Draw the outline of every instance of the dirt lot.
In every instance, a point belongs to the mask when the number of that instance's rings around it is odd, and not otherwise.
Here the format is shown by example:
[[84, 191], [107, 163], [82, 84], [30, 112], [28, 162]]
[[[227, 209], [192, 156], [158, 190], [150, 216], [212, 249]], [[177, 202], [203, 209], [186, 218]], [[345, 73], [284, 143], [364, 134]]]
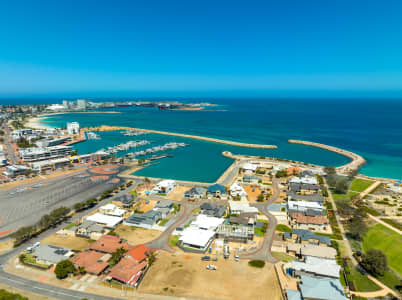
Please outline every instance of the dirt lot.
[[247, 193], [249, 202], [252, 203], [256, 202], [258, 195], [262, 194], [261, 193], [261, 191], [259, 187], [255, 186], [244, 186], [244, 189]]
[[148, 202], [147, 204], [145, 200], [139, 204], [138, 210], [144, 213], [149, 211], [153, 209], [155, 206], [157, 202], [158, 201], [152, 200], [148, 200]]
[[122, 239], [126, 239], [130, 245], [136, 245], [146, 243], [151, 241], [159, 237], [162, 232], [157, 230], [149, 229], [138, 228], [136, 227], [123, 225], [119, 225], [115, 230], [115, 231]]
[[56, 298], [52, 298], [45, 296], [29, 292], [24, 291], [19, 289], [14, 288], [0, 283], [0, 288], [12, 293], [16, 293], [26, 297], [31, 300], [51, 300]]
[[81, 251], [87, 248], [88, 248], [91, 243], [92, 242], [88, 239], [72, 236], [63, 236], [55, 234], [52, 235], [42, 240], [42, 244], [49, 244], [57, 246], [64, 247], [74, 250], [79, 251]]
[[4, 252], [11, 250], [13, 247], [13, 240], [9, 240], [9, 241], [0, 242], [0, 255], [3, 251]]
[[[147, 274], [139, 287], [139, 292], [168, 295], [184, 297], [196, 297], [202, 299], [273, 299], [282, 299], [281, 293], [278, 281], [272, 264], [267, 265], [261, 269], [249, 267], [246, 260], [235, 262], [232, 258], [228, 260], [220, 259], [217, 262], [206, 262], [200, 260], [201, 255], [197, 254], [179, 253], [174, 254], [163, 252], [158, 252], [156, 261]], [[204, 268], [210, 263], [212, 263], [219, 268], [215, 271], [211, 271]]]
[[191, 187], [185, 186], [181, 186], [179, 185], [170, 193], [169, 194], [166, 198], [170, 200], [176, 201], [180, 201], [184, 199], [184, 194], [187, 190], [191, 189]]

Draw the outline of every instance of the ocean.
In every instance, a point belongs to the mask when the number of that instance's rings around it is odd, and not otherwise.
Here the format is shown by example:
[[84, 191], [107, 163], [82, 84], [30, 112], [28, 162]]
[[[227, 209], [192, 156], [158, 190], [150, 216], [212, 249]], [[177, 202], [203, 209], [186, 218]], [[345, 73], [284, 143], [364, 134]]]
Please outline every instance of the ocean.
[[140, 139], [152, 140], [152, 146], [172, 141], [183, 141], [190, 146], [172, 151], [174, 158], [166, 158], [151, 166], [136, 173], [143, 176], [210, 182], [214, 182], [231, 163], [231, 160], [221, 155], [222, 151], [230, 151], [235, 154], [263, 155], [326, 165], [338, 166], [350, 161], [346, 158], [328, 151], [311, 147], [286, 143], [288, 139], [299, 139], [327, 144], [355, 152], [361, 155], [367, 160], [367, 164], [361, 168], [360, 172], [365, 175], [390, 178], [402, 178], [402, 135], [401, 122], [402, 100], [362, 99], [208, 99], [207, 101], [218, 104], [214, 108], [203, 111], [160, 111], [155, 108], [141, 108], [137, 107], [115, 108], [121, 114], [70, 114], [56, 115], [44, 120], [44, 124], [57, 127], [63, 126], [70, 121], [78, 121], [82, 127], [104, 125], [126, 126], [198, 135], [249, 143], [256, 143], [277, 145], [279, 149], [256, 149], [237, 147], [183, 138], [151, 134], [138, 137], [126, 137], [118, 132], [101, 133], [102, 139], [86, 141], [75, 146], [81, 154], [94, 151], [129, 140]]

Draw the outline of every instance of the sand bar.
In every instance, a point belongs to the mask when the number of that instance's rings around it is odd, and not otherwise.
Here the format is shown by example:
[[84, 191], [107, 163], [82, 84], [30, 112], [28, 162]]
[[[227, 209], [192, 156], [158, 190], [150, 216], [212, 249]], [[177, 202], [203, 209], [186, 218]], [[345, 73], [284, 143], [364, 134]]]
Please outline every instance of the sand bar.
[[346, 150], [331, 146], [323, 144], [313, 142], [298, 140], [288, 140], [289, 143], [298, 144], [316, 147], [331, 151], [347, 157], [351, 159], [351, 162], [342, 166], [336, 168], [339, 172], [347, 174], [348, 173], [359, 170], [360, 167], [366, 163], [366, 161], [364, 158], [357, 154]]
[[151, 133], [165, 135], [176, 136], [186, 138], [202, 140], [217, 143], [225, 144], [234, 146], [251, 148], [270, 149], [275, 149], [278, 147], [274, 145], [253, 144], [237, 142], [225, 140], [206, 137], [200, 136], [169, 132], [145, 129], [128, 127], [114, 126], [107, 126], [103, 125], [99, 127], [92, 127], [84, 129], [87, 131], [104, 131], [127, 130], [133, 130]]

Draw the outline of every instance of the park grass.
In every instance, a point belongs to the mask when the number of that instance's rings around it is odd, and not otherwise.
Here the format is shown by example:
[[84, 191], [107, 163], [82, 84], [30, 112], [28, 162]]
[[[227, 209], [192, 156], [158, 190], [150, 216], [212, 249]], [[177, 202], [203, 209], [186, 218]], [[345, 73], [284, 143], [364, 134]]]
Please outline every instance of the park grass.
[[348, 264], [347, 270], [348, 272], [346, 276], [347, 276], [349, 282], [353, 282], [356, 291], [363, 292], [370, 292], [380, 290], [380, 287], [372, 281], [365, 275], [361, 273], [358, 269], [350, 264]]
[[361, 193], [374, 183], [374, 181], [365, 179], [363, 179], [357, 178], [359, 179], [354, 179], [349, 189], [351, 191], [357, 192]]
[[336, 201], [351, 201], [352, 197], [361, 193], [349, 190], [348, 193], [344, 194], [340, 194], [333, 192], [335, 191], [331, 191], [332, 193], [333, 199]]
[[279, 224], [276, 226], [276, 230], [282, 232], [291, 232], [291, 228], [286, 225], [282, 224]]
[[378, 224], [369, 228], [368, 233], [364, 236], [363, 241], [363, 248], [365, 252], [373, 248], [380, 250], [387, 256], [388, 263], [390, 268], [400, 275], [402, 275], [402, 236], [395, 232], [380, 224]]
[[281, 252], [272, 251], [272, 255], [278, 259], [283, 262], [289, 262], [295, 259], [291, 256]]
[[399, 222], [392, 219], [382, 218], [381, 220], [394, 227], [395, 228], [399, 229], [397, 230], [402, 230], [402, 224]]

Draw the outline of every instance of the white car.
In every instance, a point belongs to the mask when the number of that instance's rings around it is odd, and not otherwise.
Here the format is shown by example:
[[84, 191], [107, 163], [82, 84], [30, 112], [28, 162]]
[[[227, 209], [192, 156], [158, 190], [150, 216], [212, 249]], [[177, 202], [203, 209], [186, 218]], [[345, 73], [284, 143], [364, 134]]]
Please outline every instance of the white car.
[[217, 270], [217, 267], [214, 265], [207, 265], [206, 268], [208, 270]]

